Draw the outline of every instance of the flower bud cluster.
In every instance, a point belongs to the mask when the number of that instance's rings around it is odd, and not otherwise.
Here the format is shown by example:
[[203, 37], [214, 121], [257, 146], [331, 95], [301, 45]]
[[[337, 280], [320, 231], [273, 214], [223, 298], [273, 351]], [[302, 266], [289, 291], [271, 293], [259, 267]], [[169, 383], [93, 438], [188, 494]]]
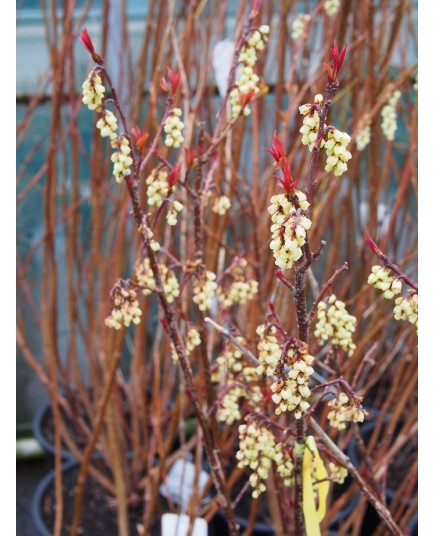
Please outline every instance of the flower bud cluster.
[[131, 150], [128, 139], [122, 136], [115, 142], [118, 150], [113, 153], [110, 160], [114, 163], [113, 170], [113, 174], [117, 183], [122, 183], [125, 177], [131, 175], [131, 167], [133, 163], [132, 157], [130, 156]]
[[392, 299], [395, 295], [400, 293], [402, 289], [402, 284], [401, 280], [395, 277], [390, 275], [390, 270], [384, 267], [378, 265], [374, 265], [372, 269], [371, 273], [368, 278], [368, 284], [372, 285], [379, 290], [383, 291], [383, 296], [387, 299]]
[[356, 348], [352, 338], [355, 330], [357, 320], [355, 316], [350, 315], [346, 309], [344, 302], [337, 300], [335, 295], [331, 294], [326, 301], [320, 301], [318, 305], [317, 318], [318, 318], [314, 334], [318, 338], [325, 342], [330, 340], [333, 345], [338, 345], [351, 356]]
[[[308, 146], [311, 152], [317, 140], [320, 120], [317, 106], [315, 104], [320, 105], [323, 103], [323, 96], [319, 94], [315, 96], [315, 102], [314, 105], [310, 104], [305, 104], [299, 107], [300, 114], [304, 116], [303, 125], [299, 131], [302, 135], [302, 144]], [[325, 143], [322, 138], [320, 145], [322, 148]]]
[[366, 411], [361, 408], [359, 403], [354, 402], [349, 405], [349, 396], [345, 393], [341, 392], [338, 397], [328, 402], [328, 406], [331, 408], [328, 413], [327, 417], [331, 426], [339, 430], [344, 430], [346, 426], [345, 423], [349, 421], [356, 423], [363, 423]]
[[83, 92], [83, 96], [82, 101], [90, 110], [102, 111], [105, 88], [102, 82], [100, 74], [92, 71], [82, 85]]
[[[234, 376], [243, 371], [242, 351], [238, 347], [233, 344], [225, 344], [223, 355], [218, 356], [216, 360], [218, 368], [216, 372], [212, 375], [212, 380], [216, 382], [222, 381], [223, 378], [229, 374]], [[246, 341], [243, 337], [239, 336], [235, 338], [239, 343], [245, 345]]]
[[394, 140], [395, 135], [397, 128], [397, 110], [396, 110], [398, 101], [401, 96], [401, 92], [398, 90], [396, 90], [389, 99], [388, 103], [385, 105], [381, 111], [382, 120], [381, 127], [384, 134], [387, 140], [392, 141]]
[[213, 272], [206, 270], [200, 274], [200, 276], [196, 278], [193, 284], [193, 300], [198, 306], [199, 310], [206, 311], [210, 309], [212, 300], [213, 297], [217, 288], [217, 284], [215, 280], [216, 276]]
[[[185, 348], [187, 356], [188, 356], [193, 352], [195, 348], [201, 344], [201, 340], [199, 331], [194, 327], [189, 327], [185, 340]], [[179, 357], [175, 347], [173, 343], [170, 344], [171, 351], [171, 355], [173, 363], [176, 364], [179, 362]]]
[[273, 433], [264, 426], [256, 423], [254, 419], [248, 417], [245, 424], [239, 425], [239, 438], [240, 440], [239, 449], [236, 455], [238, 462], [238, 468], [249, 467], [253, 472], [249, 478], [249, 482], [253, 490], [252, 497], [256, 498], [266, 490], [266, 481], [272, 468], [273, 462], [276, 464], [278, 473], [284, 480], [285, 485], [292, 484], [293, 466], [290, 455], [281, 443], [276, 443]]
[[324, 4], [324, 9], [327, 15], [330, 17], [334, 15], [339, 11], [340, 5], [340, 0], [326, 0]]
[[104, 115], [97, 121], [96, 126], [100, 131], [101, 137], [109, 137], [110, 140], [115, 140], [117, 137], [117, 120], [114, 114], [109, 110], [105, 109], [103, 112]]
[[155, 252], [159, 250], [160, 248], [160, 244], [156, 241], [153, 239], [154, 235], [152, 231], [146, 224], [142, 224], [139, 229], [142, 233], [144, 233], [147, 238], [149, 241], [149, 245], [151, 249]]
[[[149, 259], [145, 258], [137, 263], [135, 269], [135, 275], [139, 285], [145, 287], [142, 291], [144, 295], [149, 295], [156, 290], [156, 284], [150, 264]], [[179, 296], [180, 290], [178, 281], [173, 271], [168, 268], [165, 264], [158, 264], [160, 275], [167, 301], [171, 303]]]
[[112, 302], [112, 310], [109, 316], [105, 320], [105, 325], [116, 330], [121, 329], [121, 326], [129, 327], [132, 323], [136, 325], [140, 323], [142, 312], [139, 307], [136, 291], [130, 288], [127, 282], [121, 280], [116, 283], [111, 292]]
[[166, 220], [168, 224], [168, 225], [172, 226], [176, 225], [177, 221], [177, 216], [180, 211], [184, 208], [182, 204], [178, 201], [174, 201], [166, 216]]
[[339, 484], [343, 484], [345, 480], [348, 475], [348, 470], [344, 467], [338, 465], [332, 462], [328, 462], [328, 475], [330, 479], [334, 482]]
[[247, 266], [247, 261], [243, 258], [237, 257], [231, 267], [226, 274], [227, 278], [231, 277], [231, 282], [218, 288], [216, 293], [219, 301], [223, 308], [227, 309], [236, 303], [241, 304], [245, 304], [247, 301], [252, 300], [258, 291], [258, 282], [252, 279], [247, 279], [245, 274]]
[[223, 195], [215, 199], [212, 209], [214, 213], [221, 215], [224, 215], [231, 206], [231, 204], [230, 200], [227, 196]]
[[280, 359], [282, 351], [281, 345], [275, 335], [277, 331], [276, 327], [272, 326], [267, 330], [265, 324], [260, 324], [255, 332], [259, 335], [259, 341], [257, 346], [258, 358], [261, 364], [257, 368], [257, 373], [262, 374], [264, 373], [268, 376], [274, 376], [274, 371]]
[[[217, 417], [220, 422], [224, 422], [229, 425], [241, 419], [241, 408], [240, 399], [244, 397], [255, 411], [259, 411], [262, 398], [262, 393], [259, 386], [255, 384], [258, 380], [255, 368], [245, 366], [242, 359], [243, 355], [240, 349], [232, 344], [225, 345], [224, 354], [217, 358], [217, 369], [212, 375], [212, 381], [216, 382], [220, 382], [223, 394], [220, 406], [217, 413]], [[241, 337], [237, 337], [238, 342], [245, 345], [246, 341]]]
[[369, 144], [371, 140], [371, 126], [367, 125], [357, 134], [356, 139], [356, 146], [358, 151], [363, 151]]
[[418, 327], [418, 293], [414, 293], [407, 297], [399, 297], [395, 300], [394, 315], [395, 320], [407, 320]]
[[168, 116], [165, 121], [164, 126], [164, 131], [166, 134], [165, 145], [170, 147], [179, 148], [184, 140], [182, 135], [182, 131], [184, 127], [184, 123], [180, 120], [182, 113], [181, 109], [177, 108], [173, 108]]
[[306, 28], [311, 18], [309, 14], [299, 14], [293, 22], [291, 27], [292, 31], [291, 36], [293, 40], [298, 40], [307, 37]]
[[279, 194], [272, 197], [268, 209], [273, 223], [270, 229], [272, 234], [272, 239], [270, 243], [270, 249], [272, 249], [276, 265], [281, 269], [291, 268], [294, 262], [298, 260], [302, 255], [302, 247], [306, 241], [306, 231], [310, 229], [312, 221], [302, 214], [302, 211], [307, 209], [309, 204], [306, 200], [306, 196], [300, 191], [295, 192], [298, 199], [298, 204], [301, 209], [296, 209], [293, 198], [288, 194]]
[[169, 185], [167, 179], [168, 173], [164, 170], [158, 170], [154, 169], [151, 173], [146, 179], [147, 189], [147, 197], [149, 206], [161, 206], [164, 200], [168, 193], [169, 189]]
[[256, 498], [267, 489], [265, 482], [269, 475], [275, 455], [275, 439], [273, 433], [266, 428], [260, 426], [253, 420], [249, 420], [247, 424], [243, 424], [239, 426], [239, 436], [240, 440], [239, 449], [236, 455], [238, 462], [238, 468], [249, 467], [253, 472], [249, 478], [249, 482], [253, 490], [252, 497]]
[[283, 443], [277, 443], [276, 446], [274, 458], [274, 461], [277, 467], [277, 471], [278, 475], [282, 478], [285, 486], [292, 486], [294, 479], [294, 466], [291, 455], [289, 454], [288, 449], [284, 447]]
[[243, 100], [251, 91], [255, 94], [259, 93], [260, 89], [258, 84], [260, 79], [258, 75], [254, 73], [253, 68], [257, 60], [256, 50], [264, 50], [265, 45], [268, 41], [268, 36], [270, 29], [268, 25], [261, 25], [258, 30], [255, 30], [242, 48], [239, 57], [239, 76], [230, 93], [230, 99], [232, 116], [236, 117], [242, 113], [246, 116], [250, 115], [250, 109], [248, 105], [243, 104]]
[[[287, 345], [286, 355], [279, 362], [275, 370], [275, 374], [278, 378], [271, 386], [271, 391], [273, 392], [272, 399], [277, 406], [275, 413], [278, 415], [286, 411], [294, 412], [295, 419], [300, 419], [305, 411], [311, 406], [306, 399], [310, 396], [311, 392], [308, 386], [310, 377], [315, 371], [311, 365], [314, 361], [314, 357], [308, 354], [308, 347], [306, 343], [295, 339]], [[289, 367], [289, 371], [285, 372], [285, 366]]]
[[328, 131], [328, 140], [325, 144], [325, 146], [327, 157], [325, 171], [333, 171], [335, 176], [341, 176], [348, 168], [347, 161], [353, 157], [346, 148], [351, 140], [351, 137], [346, 133], [342, 132], [335, 128]]

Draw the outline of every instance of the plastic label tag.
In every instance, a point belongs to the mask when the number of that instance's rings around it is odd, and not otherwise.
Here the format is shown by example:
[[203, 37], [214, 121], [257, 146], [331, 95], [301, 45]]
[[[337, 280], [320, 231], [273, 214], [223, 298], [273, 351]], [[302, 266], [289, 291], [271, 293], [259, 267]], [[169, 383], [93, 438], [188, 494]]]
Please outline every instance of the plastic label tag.
[[[166, 498], [166, 499], [170, 497], [175, 503], [180, 505], [183, 512], [187, 507], [193, 492], [193, 487], [194, 485], [196, 466], [191, 462], [180, 459], [177, 459], [170, 469], [165, 480], [160, 486], [159, 490], [162, 496]], [[199, 494], [207, 482], [210, 475], [206, 472], [201, 470], [199, 475], [198, 484], [198, 490]]]
[[[189, 516], [183, 514], [179, 515], [172, 513], [167, 513], [162, 516], [162, 536], [187, 536], [190, 520]], [[206, 521], [201, 518], [195, 518], [193, 526], [192, 536], [208, 536], [208, 527]]]

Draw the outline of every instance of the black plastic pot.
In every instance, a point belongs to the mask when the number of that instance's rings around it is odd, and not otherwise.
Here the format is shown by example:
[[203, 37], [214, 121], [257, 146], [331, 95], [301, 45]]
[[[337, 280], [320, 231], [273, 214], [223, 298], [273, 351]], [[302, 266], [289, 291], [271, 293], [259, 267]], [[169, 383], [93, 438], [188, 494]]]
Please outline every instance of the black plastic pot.
[[[51, 410], [51, 406], [48, 402], [39, 408], [34, 417], [32, 424], [32, 431], [34, 436], [37, 440], [41, 446], [50, 457], [54, 458], [55, 454], [55, 449], [53, 443], [46, 438], [42, 431], [44, 419], [50, 414]], [[62, 448], [61, 453], [62, 458], [66, 461], [70, 460], [74, 461], [75, 459], [71, 452]]]
[[[31, 536], [52, 536], [52, 532], [44, 520], [43, 511], [43, 507], [51, 488], [54, 488], [55, 471], [51, 470], [40, 482], [37, 487], [33, 496], [31, 507], [31, 516], [35, 531]], [[149, 536], [161, 535], [161, 516], [165, 513], [171, 511], [164, 497], [161, 496], [161, 507], [156, 516], [152, 524]], [[208, 524], [208, 536], [221, 536], [225, 535], [225, 524], [223, 520], [217, 516], [215, 516]], [[68, 460], [62, 466], [63, 477], [70, 471], [78, 471], [79, 466], [75, 460]], [[98, 529], [93, 530], [88, 525], [85, 535], [92, 536], [98, 536], [105, 533], [109, 536], [116, 534], [116, 527], [113, 525], [113, 531], [109, 532], [106, 531], [102, 532]], [[72, 503], [74, 499], [74, 494], [72, 490], [66, 489], [64, 485], [64, 507], [69, 499]], [[90, 507], [92, 515], [97, 519], [98, 515], [85, 499], [83, 505], [83, 514], [86, 507]]]
[[[55, 477], [55, 471], [52, 470], [40, 481], [34, 493], [31, 505], [31, 515], [33, 523], [37, 536], [52, 536], [52, 532], [46, 526], [42, 518], [42, 505], [43, 499], [46, 494], [49, 487], [52, 483]], [[76, 466], [76, 461], [71, 459], [62, 464], [62, 472], [68, 471]]]
[[[380, 519], [376, 511], [372, 505], [369, 503], [366, 509], [364, 525], [362, 527], [362, 531], [367, 534], [380, 523]], [[359, 468], [361, 464], [360, 454], [355, 440], [353, 438], [348, 447], [348, 454], [355, 467]], [[376, 425], [375, 421], [374, 421], [361, 425], [360, 431], [363, 438], [367, 438], [374, 429]], [[418, 517], [417, 513], [411, 520], [407, 528], [412, 536], [416, 536], [418, 528]], [[390, 503], [396, 496], [396, 492], [392, 488], [387, 488], [385, 493], [386, 497], [386, 503]], [[356, 504], [361, 499], [361, 493], [357, 493], [355, 497], [357, 499]], [[407, 506], [412, 505], [412, 500], [410, 499], [404, 501]], [[390, 416], [386, 415], [384, 422], [388, 422], [390, 420]]]

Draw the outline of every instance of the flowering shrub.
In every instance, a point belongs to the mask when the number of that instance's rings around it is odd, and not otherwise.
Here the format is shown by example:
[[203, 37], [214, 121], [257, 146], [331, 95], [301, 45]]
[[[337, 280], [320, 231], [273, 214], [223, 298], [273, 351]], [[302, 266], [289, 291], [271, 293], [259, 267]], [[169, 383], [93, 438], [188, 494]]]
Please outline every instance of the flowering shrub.
[[[218, 508], [225, 514], [231, 535], [239, 534], [236, 515], [239, 502], [266, 495], [273, 523], [284, 534], [317, 536], [360, 488], [391, 533], [398, 534], [403, 512], [382, 502], [380, 489], [386, 469], [401, 445], [414, 439], [414, 428], [409, 423], [392, 443], [403, 405], [408, 405], [409, 422], [415, 419], [415, 352], [418, 317], [418, 285], [387, 258], [370, 236], [366, 247], [359, 239], [368, 227], [386, 252], [411, 273], [414, 257], [398, 244], [411, 244], [412, 233], [404, 214], [414, 180], [414, 146], [408, 149], [401, 181], [389, 176], [400, 169], [395, 153], [402, 146], [394, 143], [402, 99], [407, 114], [413, 114], [413, 82], [405, 69], [385, 88], [376, 87], [374, 65], [383, 84], [392, 53], [365, 43], [366, 27], [378, 31], [370, 10], [362, 10], [350, 25], [346, 5], [338, 1], [319, 2], [310, 13], [296, 16], [292, 3], [282, 3], [282, 20], [294, 20], [291, 40], [285, 25], [276, 25], [256, 0], [247, 16], [240, 8], [235, 40], [218, 105], [208, 77], [210, 38], [202, 23], [216, 5], [184, 2], [183, 10], [168, 18], [164, 2], [154, 5], [159, 15], [144, 33], [167, 36], [164, 46], [144, 47], [130, 95], [122, 78], [116, 81], [86, 31], [80, 36], [95, 65], [82, 84], [84, 111], [94, 130], [89, 185], [92, 214], [89, 229], [92, 252], [88, 259], [77, 244], [78, 219], [64, 224], [71, 234], [66, 253], [76, 272], [67, 271], [71, 332], [84, 335], [93, 392], [87, 395], [75, 359], [60, 371], [76, 385], [90, 415], [72, 415], [87, 434], [74, 510], [75, 530], [79, 525], [84, 479], [88, 466], [116, 499], [119, 535], [127, 536], [129, 505], [146, 504], [141, 534], [148, 534], [157, 508], [158, 490], [173, 460], [194, 449], [197, 466], [204, 457], [212, 482], [209, 502], [202, 504], [196, 488], [187, 511], [211, 518]], [[393, 414], [376, 455], [357, 430], [364, 420], [374, 419], [379, 405]], [[326, 76], [319, 74], [310, 49], [321, 23], [327, 30], [323, 35], [345, 35], [350, 45], [321, 50]], [[47, 257], [48, 264], [57, 215], [49, 212], [57, 188], [52, 175], [47, 188]], [[374, 460], [372, 467], [354, 467], [344, 452], [355, 433], [364, 459]], [[397, 183], [396, 203], [381, 221], [378, 209]], [[352, 478], [341, 502], [332, 501], [331, 486], [341, 484], [348, 474]], [[90, 462], [94, 447], [106, 454], [104, 471]], [[75, 290], [86, 293], [87, 316], [81, 319], [81, 303], [73, 299]], [[76, 213], [77, 179], [64, 215]], [[410, 469], [400, 492], [413, 491], [414, 469]], [[278, 66], [276, 80], [265, 86], [271, 59]], [[60, 362], [47, 340], [52, 375]], [[124, 375], [119, 372], [120, 357], [130, 357], [130, 370]], [[355, 512], [347, 524], [360, 527], [362, 514]], [[248, 482], [236, 496], [235, 488], [242, 473]], [[54, 402], [70, 409], [62, 394]], [[67, 350], [74, 356], [76, 346], [72, 337]], [[69, 200], [69, 191], [64, 185], [62, 201]], [[353, 64], [346, 70], [347, 50]], [[54, 304], [47, 289], [45, 303]], [[284, 60], [290, 47], [291, 63]]]

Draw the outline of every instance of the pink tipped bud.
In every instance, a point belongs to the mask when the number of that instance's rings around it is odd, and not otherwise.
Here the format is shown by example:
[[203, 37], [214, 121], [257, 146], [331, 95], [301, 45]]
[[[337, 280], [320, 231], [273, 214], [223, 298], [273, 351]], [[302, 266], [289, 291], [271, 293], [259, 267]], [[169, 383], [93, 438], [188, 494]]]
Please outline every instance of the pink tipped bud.
[[327, 72], [328, 76], [328, 83], [334, 83], [338, 82], [338, 75], [344, 61], [347, 50], [347, 45], [340, 51], [335, 40], [334, 45], [331, 49], [332, 59], [332, 67], [324, 63], [323, 65]]
[[176, 163], [173, 167], [170, 173], [167, 178], [168, 183], [170, 188], [171, 188], [178, 182], [180, 175], [181, 167], [181, 163]]
[[101, 64], [102, 60], [100, 56], [96, 53], [93, 43], [86, 28], [83, 28], [81, 33], [79, 37], [80, 40], [84, 46], [91, 55], [92, 58], [96, 63]]

